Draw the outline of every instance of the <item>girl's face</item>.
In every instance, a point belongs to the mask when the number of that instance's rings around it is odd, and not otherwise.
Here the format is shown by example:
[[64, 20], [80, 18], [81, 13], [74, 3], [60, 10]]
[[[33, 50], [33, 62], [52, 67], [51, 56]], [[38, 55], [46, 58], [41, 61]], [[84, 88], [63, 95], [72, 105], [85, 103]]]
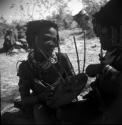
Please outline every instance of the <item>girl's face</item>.
[[95, 32], [97, 36], [98, 37], [99, 37], [101, 45], [104, 50], [111, 51], [114, 47], [113, 42], [117, 42], [115, 40], [116, 34], [114, 34], [113, 30], [115, 29], [112, 27], [107, 27], [99, 25], [96, 25], [98, 26], [93, 28], [95, 28]]
[[99, 35], [101, 45], [104, 50], [108, 50], [108, 51], [113, 49], [112, 38], [112, 32], [111, 28], [102, 27], [101, 30], [100, 37]]
[[37, 52], [42, 53], [42, 52], [48, 57], [50, 57], [51, 56], [54, 49], [57, 45], [58, 40], [57, 37], [57, 30], [55, 28], [51, 27], [49, 28], [47, 28], [42, 31], [44, 32], [42, 32], [38, 35], [35, 37], [35, 47], [34, 48]]

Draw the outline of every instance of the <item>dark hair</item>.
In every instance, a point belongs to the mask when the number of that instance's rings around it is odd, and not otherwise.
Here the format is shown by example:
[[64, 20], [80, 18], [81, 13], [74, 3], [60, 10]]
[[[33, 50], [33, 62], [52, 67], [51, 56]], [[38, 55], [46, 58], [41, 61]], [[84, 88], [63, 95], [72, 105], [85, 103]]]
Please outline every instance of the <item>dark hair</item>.
[[[31, 21], [27, 23], [26, 38], [26, 39], [28, 43], [30, 48], [32, 48], [32, 44], [33, 44], [35, 37], [35, 35], [38, 35], [41, 31], [42, 33], [44, 29], [52, 27], [56, 29], [58, 33], [58, 28], [57, 24], [54, 23], [54, 22], [46, 20], [37, 20], [35, 21]], [[59, 41], [59, 36], [57, 33], [57, 37]]]
[[106, 5], [101, 8], [101, 10], [93, 15], [93, 23], [97, 23], [102, 25], [105, 26], [114, 26], [115, 28], [119, 28], [120, 26], [121, 24], [122, 26], [122, 16], [121, 14], [122, 10], [122, 6], [121, 2], [122, 4], [121, 0], [110, 0]]
[[93, 24], [93, 28], [96, 35], [97, 36], [99, 37], [99, 35], [101, 31], [100, 29], [104, 26], [112, 29], [113, 27], [114, 29], [114, 31], [112, 31], [115, 35], [116, 33], [116, 39], [114, 44], [116, 44], [118, 46], [122, 46], [121, 43], [122, 45], [122, 13], [121, 15], [122, 9], [122, 1], [120, 0], [110, 0], [106, 5], [101, 8], [99, 12], [95, 13], [93, 16], [93, 21], [92, 19]]

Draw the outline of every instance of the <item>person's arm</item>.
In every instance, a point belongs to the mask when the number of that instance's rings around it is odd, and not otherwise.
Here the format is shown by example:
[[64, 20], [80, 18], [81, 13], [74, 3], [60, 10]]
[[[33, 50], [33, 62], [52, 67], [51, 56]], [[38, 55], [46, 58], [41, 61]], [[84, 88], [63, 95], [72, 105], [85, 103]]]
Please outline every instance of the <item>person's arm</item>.
[[90, 77], [94, 77], [98, 74], [101, 73], [102, 69], [103, 69], [104, 65], [103, 65], [99, 63], [100, 64], [91, 64], [87, 66], [86, 70], [86, 74]]
[[32, 95], [30, 92], [31, 86], [30, 88], [31, 82], [30, 84], [31, 80], [31, 76], [32, 78], [31, 73], [31, 72], [28, 65], [27, 61], [21, 61], [23, 62], [19, 65], [18, 69], [17, 76], [19, 76], [19, 84], [18, 82], [19, 90], [22, 102], [24, 105], [32, 105], [38, 102], [38, 101], [37, 97]]
[[122, 123], [122, 73], [120, 73], [116, 81], [116, 85], [117, 83], [119, 85], [118, 89], [119, 87], [118, 91], [118, 95], [114, 101], [106, 111], [106, 113], [105, 111], [101, 117], [99, 117], [99, 119], [92, 123], [95, 124], [99, 123], [106, 124], [112, 124], [110, 123], [114, 124], [118, 124]]
[[111, 121], [112, 119], [113, 123], [122, 123], [122, 73], [120, 73], [117, 79], [117, 84], [119, 85], [118, 89], [119, 88], [118, 92], [119, 90], [118, 95], [116, 99], [108, 110], [109, 114], [111, 114], [111, 119], [112, 117]]
[[34, 105], [38, 103], [41, 103], [46, 104], [47, 103], [47, 99], [51, 96], [52, 96], [52, 92], [54, 91], [49, 88], [51, 87], [45, 87], [44, 88], [43, 83], [38, 86], [40, 89], [40, 94], [34, 95], [30, 93], [29, 81], [24, 79], [21, 79], [19, 83], [19, 89], [22, 101], [24, 105], [29, 105], [27, 106], [32, 105]]
[[[27, 62], [28, 61], [24, 61], [20, 64], [17, 75], [19, 76], [19, 90], [22, 102], [24, 103], [22, 104], [29, 106], [30, 104], [30, 106], [35, 104], [38, 103], [46, 103], [47, 96], [50, 94], [50, 89], [46, 87], [46, 89], [43, 85], [43, 82], [42, 84], [40, 83], [41, 81], [38, 82], [37, 80], [35, 81], [34, 77], [33, 79], [33, 74], [32, 74]], [[31, 94], [30, 92], [31, 88], [31, 84], [33, 84], [34, 82], [35, 94]]]
[[113, 120], [114, 120], [114, 122], [118, 123], [122, 123], [122, 73], [121, 73], [118, 78], [118, 81], [117, 81], [120, 86], [119, 85], [118, 95], [116, 99], [110, 108], [109, 111], [111, 115]]
[[19, 83], [19, 90], [21, 98], [22, 101], [24, 105], [33, 105], [37, 103], [38, 103], [38, 97], [37, 96], [33, 96], [30, 92], [30, 90], [29, 81], [24, 79], [20, 78]]
[[105, 65], [102, 71], [102, 73], [105, 75], [103, 76], [110, 78], [108, 79], [114, 81], [117, 80], [119, 75], [120, 75], [120, 71], [119, 71], [115, 68], [109, 65]]

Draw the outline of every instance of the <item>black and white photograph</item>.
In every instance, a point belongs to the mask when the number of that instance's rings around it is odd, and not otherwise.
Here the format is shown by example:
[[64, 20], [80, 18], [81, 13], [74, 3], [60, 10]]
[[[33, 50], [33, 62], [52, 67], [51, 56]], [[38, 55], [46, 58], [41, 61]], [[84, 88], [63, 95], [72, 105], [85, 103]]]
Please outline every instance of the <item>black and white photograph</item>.
[[122, 124], [122, 1], [120, 0], [0, 0], [0, 67], [1, 117], [1, 124], [4, 125], [27, 125], [25, 124], [41, 125], [46, 124], [50, 125], [57, 124], [61, 125], [84, 124]]

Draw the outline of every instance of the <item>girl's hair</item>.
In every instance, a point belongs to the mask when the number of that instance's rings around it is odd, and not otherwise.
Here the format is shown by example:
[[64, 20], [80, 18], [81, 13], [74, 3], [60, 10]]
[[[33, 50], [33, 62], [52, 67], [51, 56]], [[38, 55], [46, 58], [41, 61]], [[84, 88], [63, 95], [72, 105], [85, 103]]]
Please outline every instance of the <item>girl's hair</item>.
[[122, 25], [122, 17], [121, 13], [122, 9], [122, 4], [121, 0], [110, 0], [107, 4], [100, 9], [100, 11], [99, 11], [93, 15], [93, 22], [95, 22], [104, 26], [113, 26], [117, 28], [121, 26], [119, 25]]
[[122, 44], [122, 37], [121, 39], [122, 32], [122, 16], [121, 11], [122, 13], [122, 4], [121, 0], [110, 0], [107, 4], [100, 9], [100, 11], [99, 11], [93, 15], [92, 24], [93, 22], [93, 28], [96, 35], [96, 36], [100, 36], [98, 35], [101, 31], [100, 32], [101, 27], [107, 27], [113, 29], [114, 29], [114, 34], [116, 31], [117, 38], [117, 42], [120, 44]]
[[59, 40], [58, 28], [57, 24], [54, 23], [54, 22], [46, 20], [37, 20], [35, 21], [31, 21], [27, 23], [26, 38], [27, 41], [30, 48], [32, 48], [33, 43], [35, 39], [35, 36], [42, 32], [43, 32], [44, 29], [52, 27], [56, 29], [57, 31], [57, 43]]

